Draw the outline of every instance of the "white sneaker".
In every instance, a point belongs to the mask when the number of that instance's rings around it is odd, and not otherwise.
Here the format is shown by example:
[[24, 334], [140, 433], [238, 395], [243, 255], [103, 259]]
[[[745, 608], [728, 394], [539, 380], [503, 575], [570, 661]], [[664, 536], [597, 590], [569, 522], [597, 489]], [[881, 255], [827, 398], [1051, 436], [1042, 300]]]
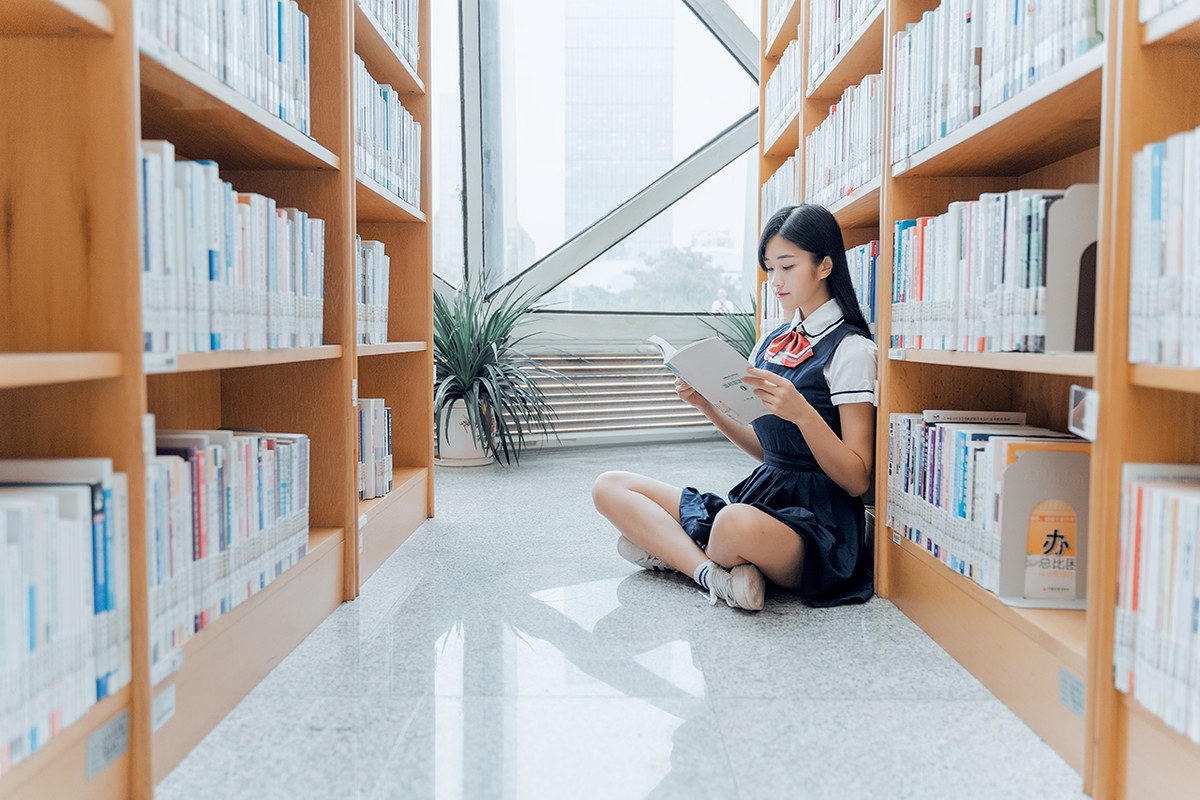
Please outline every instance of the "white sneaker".
[[712, 562], [705, 577], [708, 583], [710, 604], [715, 604], [718, 598], [723, 600], [731, 607], [754, 611], [763, 610], [765, 603], [765, 580], [758, 568], [751, 564], [740, 564], [727, 571]]
[[645, 569], [657, 571], [676, 571], [670, 565], [646, 551], [622, 535], [618, 538], [617, 547], [618, 554], [626, 560]]

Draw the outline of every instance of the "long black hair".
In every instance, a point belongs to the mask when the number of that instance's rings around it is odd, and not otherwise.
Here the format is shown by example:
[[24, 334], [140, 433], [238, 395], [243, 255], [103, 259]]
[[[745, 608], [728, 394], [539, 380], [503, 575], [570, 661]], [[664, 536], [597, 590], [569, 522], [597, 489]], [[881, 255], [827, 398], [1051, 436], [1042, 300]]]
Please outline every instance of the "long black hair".
[[767, 244], [776, 234], [805, 251], [813, 253], [817, 265], [827, 256], [832, 260], [832, 271], [826, 279], [831, 296], [838, 302], [846, 322], [869, 336], [869, 327], [860, 307], [850, 276], [841, 229], [835, 217], [823, 206], [811, 204], [783, 207], [772, 215], [764, 226], [758, 247], [758, 261], [761, 269], [766, 270], [764, 258]]

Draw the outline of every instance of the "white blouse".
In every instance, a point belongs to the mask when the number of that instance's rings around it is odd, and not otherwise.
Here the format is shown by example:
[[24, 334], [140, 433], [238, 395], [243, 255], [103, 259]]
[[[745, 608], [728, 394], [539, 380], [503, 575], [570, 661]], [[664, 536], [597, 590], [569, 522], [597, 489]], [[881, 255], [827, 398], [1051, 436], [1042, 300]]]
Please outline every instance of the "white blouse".
[[[842, 339], [824, 367], [823, 374], [830, 389], [832, 405], [869, 402], [877, 406], [877, 344], [869, 338], [857, 335], [847, 335]], [[844, 317], [836, 300], [830, 299], [801, 322], [799, 309], [792, 321], [793, 326], [799, 325], [801, 331], [814, 345], [832, 331]], [[748, 361], [753, 365], [759, 352], [765, 347], [772, 331], [768, 331], [757, 342]]]

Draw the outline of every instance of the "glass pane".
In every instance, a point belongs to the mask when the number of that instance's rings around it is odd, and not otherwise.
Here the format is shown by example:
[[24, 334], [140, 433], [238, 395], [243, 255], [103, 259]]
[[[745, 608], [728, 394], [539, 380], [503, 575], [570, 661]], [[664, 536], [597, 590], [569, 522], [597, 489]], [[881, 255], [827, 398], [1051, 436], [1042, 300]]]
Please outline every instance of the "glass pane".
[[431, 56], [432, 122], [435, 135], [431, 137], [432, 155], [433, 237], [434, 273], [456, 288], [462, 282], [464, 267], [464, 226], [460, 58], [460, 36], [458, 3], [430, 3], [432, 45], [426, 49]]
[[755, 150], [744, 154], [543, 298], [552, 310], [667, 312], [711, 312], [719, 310], [749, 311], [755, 290], [757, 229], [755, 194], [757, 189]]
[[756, 38], [761, 36], [761, 17], [762, 5], [761, 0], [725, 0], [727, 5], [738, 15]]
[[484, 146], [485, 262], [492, 286], [519, 273], [640, 191], [740, 118], [758, 102], [756, 85], [681, 0], [481, 0], [482, 117]]

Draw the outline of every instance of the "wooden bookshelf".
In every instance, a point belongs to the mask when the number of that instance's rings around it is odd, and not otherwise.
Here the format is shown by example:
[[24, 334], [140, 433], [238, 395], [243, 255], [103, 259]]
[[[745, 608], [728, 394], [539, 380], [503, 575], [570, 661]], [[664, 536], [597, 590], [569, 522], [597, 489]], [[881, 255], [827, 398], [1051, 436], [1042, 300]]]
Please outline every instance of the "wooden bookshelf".
[[158, 374], [174, 372], [194, 372], [297, 363], [342, 358], [343, 347], [339, 345], [324, 345], [315, 347], [233, 351], [219, 351], [177, 354], [168, 358], [159, 358], [156, 353], [144, 359], [146, 374]]
[[[1097, 311], [1097, 352], [1060, 354], [980, 353], [887, 348], [891, 319], [892, 231], [897, 220], [944, 213], [950, 202], [1023, 187], [1101, 183], [1101, 197], [1112, 197], [1114, 177], [1106, 167], [1112, 158], [1118, 37], [1111, 33], [1107, 41], [1007, 101], [894, 166], [885, 151], [880, 179], [831, 204], [849, 247], [876, 238], [881, 242], [876, 290], [881, 345], [875, 503], [883, 520], [887, 502], [888, 415], [937, 407], [1028, 411], [1030, 423], [1065, 430], [1071, 384], [1100, 387], [1103, 407], [1109, 401], [1101, 388], [1112, 361], [1126, 352], [1123, 340], [1102, 339], [1099, 332], [1111, 323]], [[896, 604], [997, 695], [1080, 772], [1080, 786], [1089, 793], [1108, 785], [1098, 779], [1099, 750], [1119, 739], [1100, 713], [1101, 673], [1107, 666], [1111, 686], [1111, 652], [1098, 654], [1098, 644], [1112, 642], [1111, 610], [1067, 611], [1016, 609], [939, 562], [920, 546], [887, 532], [876, 539], [876, 592]], [[802, 138], [822, 121], [844, 88], [881, 69], [887, 89], [884, 142], [890, 141], [891, 38], [938, 3], [925, 0], [888, 0], [810, 90], [797, 127]], [[1096, 593], [1108, 587], [1101, 562], [1114, 546], [1115, 524], [1099, 521], [1097, 505], [1120, 495], [1112, 479], [1115, 461], [1099, 441], [1092, 457], [1092, 558], [1089, 606], [1111, 605], [1113, 598], [1096, 599]], [[1191, 377], [1158, 368], [1134, 368], [1135, 384], [1190, 391]], [[1097, 309], [1124, 311], [1129, 294], [1115, 294], [1106, 276], [1097, 288]], [[760, 151], [760, 178], [765, 181], [782, 162], [783, 149], [768, 140]], [[772, 41], [761, 55], [765, 75], [788, 41]], [[1113, 246], [1099, 233], [1111, 229], [1102, 221], [1098, 229], [1101, 270]], [[802, 0], [799, 25], [803, 28], [815, 0]], [[1108, 409], [1123, 427], [1129, 410]], [[1178, 89], [1159, 88], [1159, 95], [1174, 95]]]
[[883, 65], [884, 39], [884, 12], [887, 4], [881, 1], [847, 47], [823, 73], [816, 84], [807, 94], [807, 101], [825, 105], [837, 102], [846, 88], [859, 83], [867, 75], [881, 73]]
[[357, 345], [357, 355], [361, 358], [366, 357], [407, 353], [423, 352], [429, 349], [427, 342], [391, 342], [375, 345]]
[[366, 222], [424, 222], [426, 218], [420, 210], [390, 191], [370, 177], [359, 175], [356, 181], [356, 204], [358, 220]]
[[365, 582], [378, 568], [416, 529], [425, 518], [419, 512], [423, 505], [429, 482], [431, 471], [423, 468], [396, 468], [393, 473], [393, 489], [383, 497], [359, 502], [362, 545], [362, 552], [360, 556], [360, 581]]
[[888, 598], [922, 628], [1030, 726], [1077, 770], [1084, 770], [1085, 720], [1058, 701], [1063, 669], [1081, 683], [1086, 675], [1085, 612], [1033, 612], [1009, 608], [991, 593], [943, 565], [918, 546], [896, 534], [880, 543], [890, 552], [894, 587]]
[[1094, 377], [1096, 370], [1096, 357], [1094, 353], [1051, 354], [1041, 353], [984, 353], [903, 348], [887, 349], [887, 358], [891, 361], [978, 368], [1037, 374]]
[[[378, 391], [392, 403], [397, 487], [381, 507], [363, 515], [376, 526], [367, 553], [372, 571], [433, 511], [432, 238], [426, 212], [430, 207], [429, 2], [422, 0], [418, 30], [423, 56], [417, 65], [383, 64], [382, 74], [409, 81], [405, 104], [423, 126], [421, 202], [414, 207], [361, 201], [354, 160], [351, 56], [354, 46], [397, 57], [353, 0], [299, 0], [300, 10], [309, 16], [312, 136], [301, 133], [190, 62], [136, 31], [135, 0], [6, 0], [0, 3], [0, 102], [5, 120], [0, 170], [5, 179], [5, 225], [0, 225], [0, 271], [7, 276], [0, 300], [0, 457], [109, 457], [129, 481], [132, 681], [0, 778], [0, 797], [152, 798], [155, 784], [276, 664], [340, 603], [358, 596], [359, 574], [355, 386]], [[138, 142], [158, 137], [174, 142], [179, 158], [214, 160], [237, 190], [265, 194], [326, 221], [323, 347], [145, 356], [142, 352]], [[306, 433], [311, 447], [309, 552], [298, 564], [187, 643], [179, 669], [151, 687], [142, 418], [149, 412], [160, 429], [229, 427]], [[386, 241], [392, 260], [389, 344], [356, 349], [353, 270], [355, 233]], [[88, 780], [86, 742], [122, 713], [129, 719], [126, 750]], [[152, 731], [153, 701], [169, 688], [175, 693], [175, 713]]]
[[368, 70], [379, 83], [388, 84], [399, 93], [425, 93], [424, 83], [413, 68], [385, 35], [377, 19], [356, 0], [354, 4], [354, 49], [367, 65]]
[[1138, 364], [1129, 366], [1129, 383], [1133, 386], [1196, 394], [1200, 394], [1200, 370], [1178, 367]]
[[794, 154], [799, 144], [799, 112], [797, 112], [781, 127], [775, 131], [767, 133], [769, 140], [764, 150], [765, 155], [785, 159]]
[[[151, 50], [144, 44], [138, 61], [141, 85], [142, 139], [166, 139], [174, 143], [179, 157], [214, 159], [224, 169], [339, 169], [339, 157], [320, 143], [255, 103], [177, 53], [163, 47]], [[314, 95], [313, 113], [317, 114], [318, 96]]]
[[1143, 26], [1142, 42], [1146, 45], [1174, 45], [1195, 46], [1200, 45], [1200, 0], [1185, 0], [1147, 21]]
[[114, 32], [114, 21], [112, 12], [99, 0], [7, 0], [0, 8], [0, 36], [14, 35], [31, 36], [112, 36]]
[[0, 354], [0, 389], [85, 381], [120, 377], [123, 372], [123, 359], [120, 353], [12, 353]]
[[166, 720], [160, 719], [154, 738], [154, 781], [159, 782], [229, 711], [342, 602], [341, 582], [344, 532], [339, 529], [311, 529], [308, 555], [253, 596], [190, 638], [183, 647], [182, 665], [152, 689], [156, 699], [166, 692], [174, 692], [174, 714]]
[[978, 175], [1022, 175], [1097, 145], [1100, 139], [1101, 87], [1107, 50], [1102, 44], [1066, 65], [1057, 72], [978, 117], [917, 153], [892, 166], [894, 177]]
[[1099, 424], [1104, 436], [1095, 443], [1091, 513], [1093, 529], [1102, 532], [1098, 556], [1089, 567], [1089, 701], [1096, 714], [1091, 730], [1096, 744], [1093, 762], [1096, 798], [1188, 797], [1200, 783], [1200, 748], [1114, 687], [1112, 670], [1122, 464], [1133, 462], [1200, 463], [1200, 381], [1193, 370], [1154, 365], [1128, 364], [1130, 261], [1143, 255], [1131, 252], [1132, 158], [1143, 146], [1200, 125], [1200, 3], [1189, 0], [1142, 25], [1138, 20], [1138, 3], [1112, 4], [1109, 64], [1120, 65], [1105, 85], [1105, 104], [1111, 109], [1104, 132], [1112, 139], [1111, 167], [1100, 196], [1112, 201], [1102, 204], [1101, 230], [1109, 233], [1098, 262], [1101, 301], [1097, 307]]
[[827, 207], [834, 214], [843, 230], [867, 227], [878, 228], [879, 220], [880, 196], [882, 178], [876, 178]]
[[796, 31], [801, 19], [802, 9], [807, 7], [805, 0], [791, 0], [791, 4], [778, 29], [773, 33], [767, 28], [770, 24], [766, 12], [766, 3], [763, 4], [763, 33], [759, 40], [767, 43], [764, 53], [764, 60], [777, 60], [783, 53], [786, 48], [796, 37]]

